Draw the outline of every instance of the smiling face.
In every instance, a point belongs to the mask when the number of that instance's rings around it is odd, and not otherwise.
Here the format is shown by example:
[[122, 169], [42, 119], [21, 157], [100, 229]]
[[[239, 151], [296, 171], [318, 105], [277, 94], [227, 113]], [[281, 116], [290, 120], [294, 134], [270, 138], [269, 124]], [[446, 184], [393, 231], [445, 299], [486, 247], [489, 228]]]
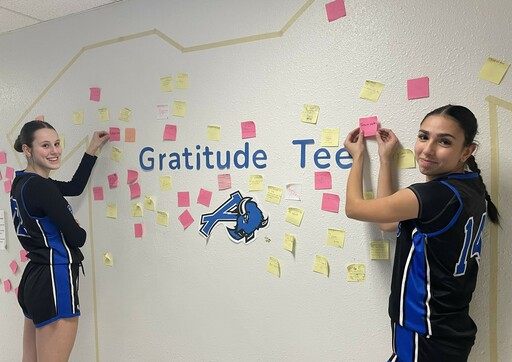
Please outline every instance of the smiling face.
[[34, 132], [34, 139], [31, 147], [25, 144], [23, 146], [23, 151], [28, 160], [27, 171], [36, 173], [44, 177], [49, 177], [50, 170], [55, 170], [59, 168], [61, 163], [61, 155], [62, 151], [59, 137], [56, 131], [50, 128], [42, 128]]
[[415, 146], [415, 151], [416, 159], [420, 172], [426, 176], [428, 181], [441, 176], [452, 173], [460, 173], [464, 172], [464, 164], [467, 159], [475, 149], [475, 145], [466, 146], [463, 131], [457, 122], [443, 115], [431, 115], [422, 122], [420, 128]]

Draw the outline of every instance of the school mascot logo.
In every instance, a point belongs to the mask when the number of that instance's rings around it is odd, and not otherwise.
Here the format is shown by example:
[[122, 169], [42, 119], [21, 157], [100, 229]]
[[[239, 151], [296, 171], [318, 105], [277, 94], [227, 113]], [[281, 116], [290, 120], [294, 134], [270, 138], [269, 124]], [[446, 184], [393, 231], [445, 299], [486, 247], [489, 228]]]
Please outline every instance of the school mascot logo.
[[226, 227], [229, 236], [232, 241], [238, 244], [243, 240], [245, 244], [249, 244], [255, 239], [257, 230], [268, 226], [268, 217], [265, 217], [262, 211], [252, 197], [243, 197], [239, 190], [229, 195], [231, 197], [211, 213], [201, 215], [201, 227], [199, 231], [205, 238], [209, 238], [214, 227], [219, 223], [234, 223], [234, 227]]

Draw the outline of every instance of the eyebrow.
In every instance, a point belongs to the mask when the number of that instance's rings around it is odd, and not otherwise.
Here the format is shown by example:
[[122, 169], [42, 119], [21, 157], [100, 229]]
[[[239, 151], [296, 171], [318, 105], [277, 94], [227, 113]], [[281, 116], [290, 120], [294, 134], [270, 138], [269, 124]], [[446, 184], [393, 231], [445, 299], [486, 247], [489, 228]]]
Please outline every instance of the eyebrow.
[[[439, 138], [446, 137], [452, 137], [450, 138], [456, 139], [456, 137], [451, 134], [447, 133], [440, 133], [442, 134], [437, 134], [438, 139]], [[430, 132], [429, 132], [425, 130], [420, 129], [419, 132], [426, 133], [424, 134], [430, 135]]]

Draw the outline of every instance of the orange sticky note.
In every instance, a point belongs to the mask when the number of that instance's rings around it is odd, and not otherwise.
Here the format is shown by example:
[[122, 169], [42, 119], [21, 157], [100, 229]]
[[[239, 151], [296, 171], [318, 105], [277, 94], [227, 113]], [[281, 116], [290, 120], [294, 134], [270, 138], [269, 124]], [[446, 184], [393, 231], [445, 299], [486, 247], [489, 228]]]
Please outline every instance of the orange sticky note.
[[134, 128], [126, 128], [125, 131], [125, 142], [135, 142], [136, 138], [136, 129]]
[[339, 212], [340, 197], [336, 194], [327, 193], [323, 193], [322, 198], [322, 203], [321, 208], [322, 210], [337, 213]]

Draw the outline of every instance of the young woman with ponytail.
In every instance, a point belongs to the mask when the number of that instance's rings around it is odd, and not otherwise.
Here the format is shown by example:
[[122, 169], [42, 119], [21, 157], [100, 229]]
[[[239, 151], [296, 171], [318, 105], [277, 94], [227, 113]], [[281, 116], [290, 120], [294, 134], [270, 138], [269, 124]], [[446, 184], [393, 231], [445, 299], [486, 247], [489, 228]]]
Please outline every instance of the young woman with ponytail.
[[344, 144], [354, 159], [347, 183], [345, 212], [349, 218], [378, 223], [382, 230], [397, 231], [397, 236], [389, 308], [392, 327], [392, 341], [393, 353], [388, 362], [466, 362], [473, 345], [477, 329], [469, 314], [469, 306], [476, 284], [482, 241], [482, 232], [487, 218], [495, 224], [499, 224], [499, 214], [487, 191], [473, 154], [476, 148], [474, 140], [478, 130], [477, 120], [471, 111], [463, 106], [448, 105], [434, 110], [426, 115], [420, 125], [415, 146], [415, 157], [420, 172], [426, 176], [426, 182], [414, 184], [397, 192], [392, 177], [395, 162], [394, 155], [398, 139], [390, 129], [380, 129], [376, 136], [380, 162], [377, 198], [372, 200], [364, 200], [362, 187], [364, 155], [366, 151], [363, 132], [357, 129], [348, 134]]

